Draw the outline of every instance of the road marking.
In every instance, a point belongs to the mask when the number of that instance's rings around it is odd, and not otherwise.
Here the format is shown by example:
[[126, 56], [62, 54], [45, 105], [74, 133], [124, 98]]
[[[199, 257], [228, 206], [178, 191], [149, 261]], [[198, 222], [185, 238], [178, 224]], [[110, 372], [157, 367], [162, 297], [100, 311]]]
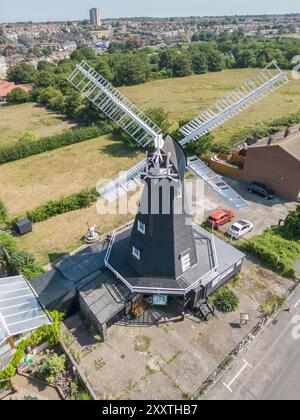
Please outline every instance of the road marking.
[[229, 392], [233, 393], [233, 389], [232, 391], [231, 387], [234, 383], [240, 376], [244, 370], [248, 367], [252, 369], [254, 368], [247, 362], [247, 361], [243, 359], [244, 365], [232, 380], [229, 384], [225, 384], [225, 382], [223, 382], [223, 384], [229, 391]]
[[300, 302], [300, 299], [294, 306], [294, 308], [297, 308], [299, 306]]

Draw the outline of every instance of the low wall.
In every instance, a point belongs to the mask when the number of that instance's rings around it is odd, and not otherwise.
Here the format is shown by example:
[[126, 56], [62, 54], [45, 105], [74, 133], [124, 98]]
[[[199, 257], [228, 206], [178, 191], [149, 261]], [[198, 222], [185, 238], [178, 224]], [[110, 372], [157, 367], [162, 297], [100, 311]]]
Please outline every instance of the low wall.
[[220, 162], [212, 159], [209, 163], [210, 168], [222, 174], [238, 180], [244, 180], [244, 175], [242, 170], [238, 168], [236, 168], [225, 163]]

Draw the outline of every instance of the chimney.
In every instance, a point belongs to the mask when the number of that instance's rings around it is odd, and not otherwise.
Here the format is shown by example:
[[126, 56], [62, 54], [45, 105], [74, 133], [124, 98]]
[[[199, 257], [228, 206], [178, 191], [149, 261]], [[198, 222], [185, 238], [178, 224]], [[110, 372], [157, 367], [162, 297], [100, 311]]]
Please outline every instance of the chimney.
[[271, 146], [273, 141], [273, 135], [270, 135], [268, 139], [268, 146]]
[[290, 127], [287, 127], [285, 132], [284, 137], [285, 138], [289, 137], [289, 136], [291, 132]]

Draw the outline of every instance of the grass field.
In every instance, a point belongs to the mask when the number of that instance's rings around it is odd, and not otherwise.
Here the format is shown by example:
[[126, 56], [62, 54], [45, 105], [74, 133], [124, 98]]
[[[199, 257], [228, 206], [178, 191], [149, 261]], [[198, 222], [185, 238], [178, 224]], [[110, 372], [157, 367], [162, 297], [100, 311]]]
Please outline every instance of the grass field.
[[64, 118], [64, 117], [35, 104], [28, 103], [20, 105], [7, 107], [0, 107], [0, 147], [3, 145], [11, 144], [17, 141], [22, 134], [27, 131], [32, 131], [39, 137], [56, 134], [75, 125], [70, 123]]
[[[142, 154], [130, 152], [123, 143], [106, 136], [96, 139], [0, 166], [0, 197], [5, 203], [11, 215], [18, 215], [48, 200], [79, 191], [86, 187], [95, 186], [99, 180], [113, 177], [120, 171], [128, 168], [141, 158]], [[248, 79], [256, 70], [234, 70], [179, 79], [157, 81], [138, 86], [122, 88], [123, 92], [141, 108], [146, 109], [150, 107], [163, 106], [170, 114], [170, 118], [174, 123], [174, 128], [179, 119], [188, 117], [192, 118], [225, 94]], [[35, 224], [33, 233], [20, 239], [21, 245], [36, 256], [41, 264], [45, 264], [56, 259], [61, 255], [80, 246], [80, 239], [88, 229], [86, 223], [95, 224], [102, 233], [106, 233], [134, 217], [132, 216], [101, 216], [97, 214], [95, 206], [89, 208], [62, 215], [41, 223]], [[299, 81], [292, 81], [289, 85], [243, 114], [237, 117], [216, 132], [216, 141], [225, 140], [243, 127], [285, 116], [300, 109], [299, 103], [300, 87]], [[28, 105], [0, 110], [0, 141], [4, 138], [8, 141], [15, 141], [14, 133], [20, 133], [27, 130], [47, 130], [62, 128], [63, 123], [51, 126], [41, 122], [45, 118], [50, 118], [54, 116], [43, 109]], [[6, 115], [11, 111], [10, 124], [3, 122], [1, 115]], [[19, 112], [24, 120], [17, 124]]]
[[[228, 70], [218, 73], [209, 73], [204, 75], [187, 77], [188, 78], [161, 80], [152, 82], [142, 85], [122, 88], [122, 92], [141, 108], [146, 109], [150, 107], [162, 106], [169, 112], [170, 118], [176, 128], [177, 121], [184, 118], [190, 118], [192, 119], [227, 93], [240, 85], [254, 75], [259, 70], [253, 69], [244, 69], [240, 70]], [[299, 80], [291, 80], [289, 84], [232, 120], [216, 131], [216, 141], [224, 141], [244, 127], [254, 125], [261, 122], [271, 120], [300, 110], [299, 98], [300, 92], [300, 84]]]
[[81, 239], [87, 232], [87, 222], [90, 226], [95, 225], [102, 235], [108, 234], [117, 227], [129, 222], [134, 219], [134, 214], [124, 215], [98, 215], [96, 209], [96, 204], [88, 209], [84, 209], [60, 215], [43, 222], [34, 225], [34, 229], [32, 233], [19, 238], [20, 245], [29, 251], [36, 257], [39, 264], [45, 265], [58, 259], [72, 250], [79, 248], [82, 244]]
[[113, 139], [109, 136], [105, 136], [59, 149], [0, 166], [0, 197], [5, 203], [10, 215], [17, 216], [49, 200], [81, 190], [87, 187], [94, 187], [100, 180], [111, 180], [117, 175], [119, 171], [127, 169], [142, 158], [142, 154], [131, 150], [122, 142]]

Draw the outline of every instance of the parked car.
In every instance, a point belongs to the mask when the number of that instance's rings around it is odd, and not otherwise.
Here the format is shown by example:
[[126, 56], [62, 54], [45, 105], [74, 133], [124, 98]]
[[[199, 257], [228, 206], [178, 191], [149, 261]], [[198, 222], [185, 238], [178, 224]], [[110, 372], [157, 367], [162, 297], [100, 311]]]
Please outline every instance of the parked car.
[[273, 191], [268, 188], [263, 184], [257, 182], [253, 182], [248, 188], [249, 193], [253, 193], [261, 196], [268, 200], [270, 200], [274, 198], [274, 191]]
[[218, 229], [218, 227], [222, 226], [231, 221], [234, 219], [235, 215], [233, 211], [228, 209], [229, 210], [221, 210], [217, 211], [208, 217], [206, 221], [206, 224], [211, 227], [215, 229]]
[[242, 237], [253, 230], [254, 226], [252, 223], [246, 220], [239, 220], [232, 225], [226, 233], [226, 234], [232, 238], [237, 239], [241, 238]]

